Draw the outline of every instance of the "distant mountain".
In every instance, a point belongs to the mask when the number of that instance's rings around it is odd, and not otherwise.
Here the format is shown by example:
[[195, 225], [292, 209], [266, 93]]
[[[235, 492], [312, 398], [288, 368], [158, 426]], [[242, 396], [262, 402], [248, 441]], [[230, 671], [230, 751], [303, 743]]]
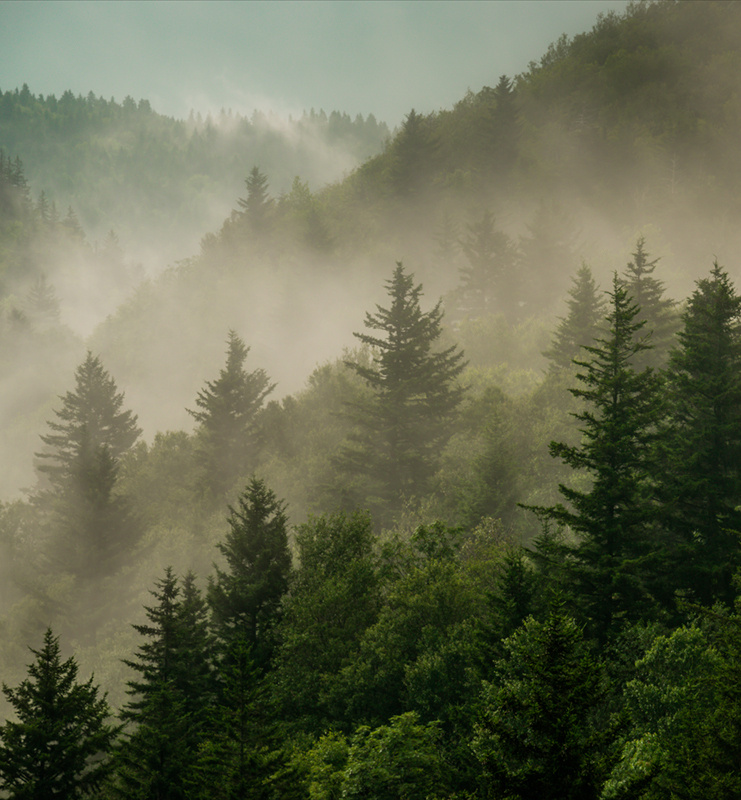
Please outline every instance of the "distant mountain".
[[0, 93], [0, 147], [8, 156], [21, 158], [29, 185], [64, 209], [71, 205], [91, 239], [102, 239], [109, 230], [114, 229], [127, 251], [146, 263], [154, 259], [166, 262], [192, 254], [202, 233], [218, 225], [244, 188], [244, 179], [255, 164], [270, 174], [273, 191], [288, 191], [296, 174], [314, 187], [343, 177], [366, 158], [380, 151], [390, 131], [372, 115], [351, 117], [338, 111], [305, 113], [300, 119], [284, 119], [256, 111], [249, 119], [224, 110], [215, 118], [191, 114], [187, 122], [157, 114], [146, 100], [134, 101], [130, 96], [120, 103], [90, 94], [83, 98], [67, 90], [61, 97], [34, 95], [26, 84], [22, 88]]

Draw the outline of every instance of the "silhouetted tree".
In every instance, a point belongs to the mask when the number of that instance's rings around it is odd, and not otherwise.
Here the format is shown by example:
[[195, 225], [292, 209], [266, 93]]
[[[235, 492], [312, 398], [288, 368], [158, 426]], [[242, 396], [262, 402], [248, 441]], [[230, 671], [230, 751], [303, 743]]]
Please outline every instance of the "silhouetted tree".
[[264, 235], [270, 231], [273, 208], [273, 200], [269, 197], [267, 177], [261, 173], [258, 167], [254, 166], [245, 180], [247, 191], [247, 198], [238, 198], [238, 204], [253, 234]]
[[678, 327], [678, 319], [673, 301], [664, 297], [664, 284], [652, 276], [659, 259], [650, 260], [650, 256], [645, 250], [645, 239], [642, 235], [636, 242], [636, 248], [623, 276], [628, 292], [639, 308], [637, 321], [646, 321], [644, 335], [650, 336], [651, 348], [636, 355], [636, 368], [640, 370], [645, 366], [660, 367], [664, 366]]
[[554, 333], [551, 346], [544, 354], [551, 362], [551, 369], [571, 369], [574, 361], [582, 356], [582, 348], [591, 345], [597, 337], [604, 322], [605, 304], [603, 297], [599, 293], [590, 268], [586, 264], [582, 264], [572, 281], [573, 285], [569, 292], [570, 299], [567, 300], [568, 312], [567, 316], [561, 319]]
[[58, 420], [47, 423], [52, 432], [40, 437], [48, 449], [38, 454], [38, 471], [47, 483], [42, 483], [32, 499], [46, 515], [54, 532], [53, 559], [79, 577], [92, 577], [110, 574], [116, 570], [139, 538], [141, 531], [125, 498], [115, 493], [120, 458], [134, 443], [141, 432], [131, 411], [122, 410], [124, 397], [98, 358], [89, 353], [77, 370], [75, 389], [62, 396], [62, 408], [55, 412]]
[[246, 475], [254, 463], [259, 442], [257, 417], [265, 398], [274, 388], [264, 370], [260, 369], [248, 372], [243, 368], [249, 349], [234, 331], [229, 330], [226, 364], [215, 381], [207, 381], [205, 388], [199, 392], [195, 402], [198, 410], [188, 410], [189, 414], [199, 423], [197, 431], [198, 442], [197, 453], [202, 469], [202, 481], [216, 496], [221, 495], [230, 489], [236, 480]]
[[468, 225], [466, 235], [461, 242], [461, 248], [468, 263], [461, 267], [460, 308], [461, 312], [470, 317], [480, 317], [501, 310], [507, 311], [510, 305], [519, 298], [516, 291], [512, 291], [515, 278], [516, 256], [514, 246], [507, 235], [495, 228], [493, 215], [487, 210], [483, 214], [480, 220]]

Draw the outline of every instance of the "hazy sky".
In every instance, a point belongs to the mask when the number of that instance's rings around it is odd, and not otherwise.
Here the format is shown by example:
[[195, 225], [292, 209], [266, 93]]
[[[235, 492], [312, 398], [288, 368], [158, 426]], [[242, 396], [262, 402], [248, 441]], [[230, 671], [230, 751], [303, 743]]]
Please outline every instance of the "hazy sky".
[[241, 2], [109, 1], [71, 2], [0, 0], [0, 90], [16, 89], [26, 82], [34, 94], [93, 93], [120, 101], [127, 95], [148, 99], [157, 112], [184, 118], [192, 108], [203, 113], [229, 108], [248, 115], [256, 108], [296, 114], [311, 107], [374, 115], [394, 126], [413, 107], [423, 113], [450, 107], [468, 91], [495, 84], [500, 75], [520, 73], [564, 32], [571, 35], [590, 29], [601, 11], [623, 10], [626, 0], [569, 0], [427, 1], [317, 2]]

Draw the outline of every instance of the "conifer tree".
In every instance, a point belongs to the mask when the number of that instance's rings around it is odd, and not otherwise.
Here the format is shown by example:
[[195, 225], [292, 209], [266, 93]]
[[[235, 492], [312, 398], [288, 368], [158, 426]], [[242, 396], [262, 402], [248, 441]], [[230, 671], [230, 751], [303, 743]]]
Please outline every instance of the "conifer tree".
[[156, 604], [145, 608], [149, 624], [132, 626], [145, 640], [139, 647], [134, 658], [123, 661], [138, 674], [128, 682], [127, 692], [131, 698], [121, 713], [122, 720], [128, 724], [127, 736], [117, 755], [117, 791], [123, 797], [139, 800], [155, 797], [167, 800], [185, 797], [186, 785], [200, 746], [207, 736], [207, 709], [214, 703], [215, 686], [211, 672], [213, 654], [206, 624], [206, 607], [189, 576], [181, 587], [171, 568], [167, 568], [163, 577], [152, 592]]
[[188, 411], [198, 424], [198, 457], [202, 468], [204, 484], [217, 496], [227, 492], [239, 478], [248, 473], [255, 460], [259, 442], [257, 417], [265, 398], [275, 388], [262, 368], [248, 373], [243, 366], [250, 350], [234, 330], [228, 332], [226, 364], [215, 381], [207, 381], [205, 388], [198, 393], [195, 403], [198, 409]]
[[268, 192], [268, 184], [267, 177], [261, 173], [258, 167], [254, 166], [245, 180], [247, 191], [247, 198], [238, 198], [238, 204], [253, 234], [258, 235], [264, 235], [270, 232], [271, 218], [273, 210], [273, 201]]
[[426, 118], [412, 109], [406, 116], [399, 132], [392, 144], [392, 157], [391, 178], [393, 187], [398, 195], [407, 199], [417, 198], [428, 186], [434, 166], [434, 160], [438, 147], [437, 141], [430, 133]]
[[495, 228], [493, 215], [487, 209], [479, 221], [467, 225], [467, 234], [461, 242], [461, 247], [468, 263], [460, 269], [461, 277], [461, 309], [466, 315], [474, 318], [493, 313], [497, 309], [506, 309], [517, 296], [516, 292], [512, 291], [515, 269], [515, 250], [509, 238], [501, 231]]
[[36, 659], [28, 668], [29, 676], [13, 689], [3, 683], [3, 693], [15, 712], [16, 720], [8, 719], [0, 729], [0, 790], [3, 796], [15, 800], [34, 798], [69, 800], [97, 795], [111, 771], [110, 754], [119, 729], [108, 722], [110, 712], [105, 696], [100, 696], [92, 677], [84, 683], [77, 682], [78, 666], [73, 657], [61, 662], [59, 639], [47, 628], [41, 650], [31, 650]]
[[209, 582], [208, 597], [215, 627], [221, 639], [228, 647], [242, 641], [247, 646], [256, 665], [262, 668], [267, 668], [273, 645], [274, 627], [278, 620], [281, 601], [287, 589], [291, 561], [287, 537], [287, 520], [285, 506], [263, 482], [253, 477], [238, 501], [237, 508], [230, 507], [229, 523], [230, 531], [218, 548], [226, 560], [227, 570], [216, 567], [215, 577]]
[[651, 595], [649, 564], [656, 565], [652, 533], [657, 509], [652, 499], [655, 477], [653, 449], [662, 412], [658, 379], [649, 367], [637, 373], [633, 366], [635, 355], [648, 347], [639, 334], [645, 323], [636, 321], [638, 309], [615, 274], [605, 334], [585, 349], [589, 359], [575, 362], [582, 370], [576, 376], [584, 388], [572, 389], [570, 393], [586, 401], [586, 408], [574, 415], [582, 425], [582, 442], [574, 446], [552, 441], [549, 452], [575, 470], [585, 470], [592, 482], [588, 490], [559, 485], [560, 492], [568, 504], [537, 509], [544, 519], [568, 527], [576, 537], [576, 544], [566, 547], [569, 584], [589, 622], [591, 632], [603, 641], [631, 618], [653, 612], [654, 601]]
[[340, 465], [353, 475], [366, 479], [365, 496], [359, 501], [376, 509], [381, 521], [389, 519], [405, 498], [419, 497], [425, 490], [437, 467], [441, 448], [452, 432], [450, 426], [462, 397], [462, 388], [455, 383], [465, 367], [463, 355], [454, 344], [440, 351], [434, 349], [442, 332], [442, 311], [440, 301], [427, 313], [420, 308], [421, 285], [415, 286], [413, 275], [407, 274], [400, 261], [387, 285], [391, 303], [389, 309], [378, 306], [376, 314], [366, 313], [366, 328], [381, 334], [354, 333], [362, 343], [372, 348], [373, 363], [369, 365], [347, 361], [348, 366], [364, 379], [373, 393], [372, 401], [355, 406], [353, 414], [358, 429], [340, 459]]
[[126, 500], [115, 492], [120, 457], [133, 445], [141, 432], [132, 413], [122, 408], [124, 397], [98, 358], [89, 353], [77, 370], [75, 389], [61, 397], [63, 407], [55, 412], [58, 420], [47, 423], [52, 432], [40, 437], [48, 449], [36, 454], [39, 460], [38, 471], [45, 480], [32, 498], [48, 516], [56, 539], [53, 549], [54, 566], [61, 566], [79, 577], [98, 577], [111, 574], [118, 568], [140, 536], [141, 531]]
[[628, 263], [624, 275], [627, 290], [640, 310], [635, 320], [646, 322], [644, 334], [650, 336], [651, 349], [643, 351], [636, 355], [636, 370], [646, 366], [660, 367], [664, 365], [678, 326], [674, 302], [664, 297], [664, 284], [652, 276], [660, 258], [650, 260], [650, 256], [645, 250], [645, 237], [641, 236], [636, 243], [636, 249], [632, 256], [632, 261]]
[[682, 317], [683, 325], [678, 334], [678, 346], [671, 352], [667, 373], [671, 414], [665, 441], [665, 461], [661, 483], [668, 529], [675, 534], [673, 552], [675, 587], [691, 591], [695, 598], [706, 604], [719, 600], [730, 603], [736, 593], [733, 582], [734, 575], [741, 564], [741, 548], [738, 537], [741, 530], [741, 328], [741, 300], [727, 274], [716, 262], [708, 277], [699, 281]]
[[551, 362], [551, 370], [571, 369], [574, 361], [582, 355], [582, 348], [591, 344], [597, 337], [604, 319], [605, 303], [599, 292], [591, 270], [588, 265], [583, 263], [572, 280], [572, 287], [569, 291], [568, 310], [567, 316], [561, 319], [557, 327], [550, 347], [544, 354]]

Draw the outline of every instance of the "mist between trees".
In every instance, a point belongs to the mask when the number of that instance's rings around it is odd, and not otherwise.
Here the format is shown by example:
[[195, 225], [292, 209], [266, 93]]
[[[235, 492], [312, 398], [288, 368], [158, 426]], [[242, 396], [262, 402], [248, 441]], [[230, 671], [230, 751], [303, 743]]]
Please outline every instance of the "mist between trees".
[[[147, 158], [124, 147], [118, 156], [149, 167], [153, 183], [177, 184], [163, 153], [208, 155], [226, 133], [204, 122], [177, 123], [136, 102], [35, 97], [26, 86], [0, 99], [0, 431], [5, 466], [0, 507], [0, 648], [7, 722], [0, 728], [0, 785], [11, 796], [198, 797], [707, 798], [739, 796], [738, 573], [741, 504], [741, 301], [735, 285], [739, 225], [736, 194], [740, 11], [736, 3], [637, 3], [622, 15], [604, 15], [591, 33], [557, 42], [525, 74], [470, 92], [454, 108], [425, 116], [412, 111], [378, 151], [339, 181], [316, 189], [297, 176], [276, 194], [271, 171], [255, 158], [239, 174], [231, 205], [194, 254], [157, 274], [129, 256], [79, 132], [147, 125]], [[52, 175], [32, 134], [81, 146], [53, 191], [112, 215], [104, 241], [90, 242], [72, 202], [65, 213], [46, 191], [31, 190], [19, 130], [28, 133], [33, 176]], [[343, 137], [378, 123], [346, 120]]]

